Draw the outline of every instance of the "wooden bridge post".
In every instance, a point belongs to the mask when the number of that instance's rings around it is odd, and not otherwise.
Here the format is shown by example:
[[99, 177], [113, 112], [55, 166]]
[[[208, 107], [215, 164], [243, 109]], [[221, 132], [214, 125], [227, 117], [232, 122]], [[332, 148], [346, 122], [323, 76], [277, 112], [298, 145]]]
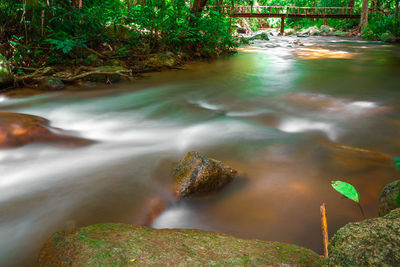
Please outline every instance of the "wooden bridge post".
[[283, 36], [284, 32], [284, 17], [281, 17], [281, 21], [280, 34], [281, 35]]

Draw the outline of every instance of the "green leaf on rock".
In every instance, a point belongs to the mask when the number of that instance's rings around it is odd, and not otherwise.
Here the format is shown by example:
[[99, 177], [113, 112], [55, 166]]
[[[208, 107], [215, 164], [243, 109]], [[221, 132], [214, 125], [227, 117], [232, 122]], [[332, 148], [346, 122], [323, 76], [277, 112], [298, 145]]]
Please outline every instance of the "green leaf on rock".
[[350, 184], [345, 182], [339, 181], [331, 181], [331, 184], [334, 189], [340, 193], [345, 197], [350, 199], [358, 203], [359, 202], [359, 198], [360, 196], [356, 189]]
[[135, 262], [137, 260], [134, 258], [129, 261], [131, 262]]

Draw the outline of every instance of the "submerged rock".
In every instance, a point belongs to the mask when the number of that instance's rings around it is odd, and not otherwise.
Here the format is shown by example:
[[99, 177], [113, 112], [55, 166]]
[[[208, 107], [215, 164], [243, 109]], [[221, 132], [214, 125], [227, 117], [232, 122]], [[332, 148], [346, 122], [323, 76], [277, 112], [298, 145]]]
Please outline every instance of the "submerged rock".
[[378, 212], [379, 216], [383, 216], [387, 214], [392, 210], [400, 207], [399, 203], [400, 201], [400, 194], [399, 196], [400, 188], [400, 180], [397, 180], [385, 186], [381, 192], [378, 205]]
[[31, 143], [39, 142], [44, 143], [50, 143], [65, 147], [77, 147], [92, 144], [93, 142], [89, 140], [71, 136], [69, 135], [55, 133], [56, 129], [52, 129], [49, 127], [49, 123], [46, 119], [36, 116], [17, 113], [10, 113], [0, 112], [0, 149], [3, 149], [22, 146]]
[[14, 77], [12, 73], [11, 68], [8, 62], [1, 53], [0, 55], [0, 88], [3, 88], [9, 86], [13, 83], [14, 79]]
[[40, 83], [40, 88], [44, 90], [54, 91], [56, 90], [60, 90], [64, 89], [65, 85], [64, 84], [60, 79], [53, 77], [47, 77], [49, 78], [44, 78]]
[[147, 227], [113, 223], [88, 226], [81, 228], [71, 233], [59, 232], [50, 237], [41, 250], [38, 258], [40, 266], [44, 267], [51, 266], [130, 266], [134, 264], [138, 266], [320, 266], [322, 259], [311, 250], [294, 245], [276, 242], [271, 242], [256, 240], [241, 239], [226, 235], [207, 231], [186, 229], [152, 229]]
[[355, 223], [350, 223], [338, 230], [331, 240], [329, 247], [329, 266], [400, 266], [400, 209], [396, 209], [383, 217], [370, 219]]
[[203, 194], [215, 191], [220, 189], [226, 185], [236, 176], [237, 172], [228, 166], [226, 166], [220, 161], [208, 158], [195, 151], [189, 151], [178, 164], [175, 169], [174, 173], [176, 181], [176, 193], [179, 198], [188, 197], [186, 196]]
[[305, 38], [309, 37], [309, 35], [308, 34], [304, 34], [298, 33], [296, 36], [298, 37]]

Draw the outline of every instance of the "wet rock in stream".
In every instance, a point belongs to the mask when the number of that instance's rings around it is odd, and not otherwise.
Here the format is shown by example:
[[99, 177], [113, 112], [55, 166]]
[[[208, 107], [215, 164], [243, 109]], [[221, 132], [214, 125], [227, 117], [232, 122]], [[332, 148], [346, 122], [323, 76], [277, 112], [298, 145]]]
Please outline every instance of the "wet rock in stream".
[[49, 126], [49, 121], [41, 117], [26, 114], [14, 113], [0, 112], [0, 149], [4, 149], [22, 146], [31, 143], [41, 142], [42, 143], [51, 143], [63, 147], [78, 147], [92, 144], [93, 141], [60, 133], [54, 133], [58, 130]]
[[229, 183], [236, 175], [237, 171], [228, 166], [226, 166], [220, 161], [208, 158], [195, 151], [189, 151], [178, 164], [175, 169], [174, 174], [176, 181], [176, 194], [178, 198], [183, 198], [188, 196], [204, 194], [219, 190]]

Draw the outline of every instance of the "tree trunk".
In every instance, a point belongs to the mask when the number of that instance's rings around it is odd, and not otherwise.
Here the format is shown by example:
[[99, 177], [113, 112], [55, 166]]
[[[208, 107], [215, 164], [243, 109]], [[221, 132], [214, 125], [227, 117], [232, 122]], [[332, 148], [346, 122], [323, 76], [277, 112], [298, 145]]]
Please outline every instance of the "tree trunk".
[[369, 7], [368, 9], [369, 4], [369, 0], [363, 0], [362, 4], [361, 17], [360, 21], [359, 30], [362, 31], [367, 25], [368, 21], [368, 17]]
[[205, 6], [207, 2], [207, 0], [194, 0], [192, 8], [192, 13], [196, 15], [202, 11]]

